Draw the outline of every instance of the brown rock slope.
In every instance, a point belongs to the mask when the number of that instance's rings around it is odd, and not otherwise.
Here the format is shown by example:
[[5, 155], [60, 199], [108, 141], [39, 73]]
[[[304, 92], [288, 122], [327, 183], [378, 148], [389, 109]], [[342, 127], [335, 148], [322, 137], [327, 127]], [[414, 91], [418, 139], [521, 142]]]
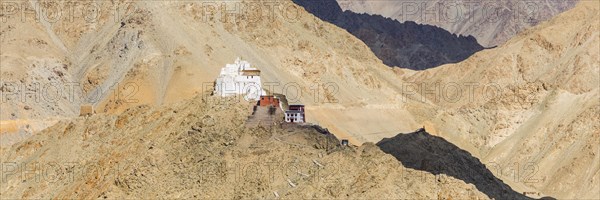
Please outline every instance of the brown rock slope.
[[377, 198], [470, 199], [488, 199], [485, 195], [476, 190], [474, 186], [444, 175], [435, 176], [429, 173], [405, 168], [391, 156], [384, 153], [371, 143], [358, 148], [350, 147], [341, 148], [337, 139], [330, 135], [323, 135], [311, 127], [282, 128], [245, 128], [244, 123], [249, 104], [240, 104], [235, 98], [225, 99], [211, 98], [203, 100], [199, 98], [166, 107], [155, 107], [141, 106], [129, 109], [118, 115], [99, 115], [62, 121], [32, 137], [9, 148], [1, 150], [0, 159], [3, 163], [3, 180], [0, 192], [3, 198], [207, 198], [291, 198], [360, 198], [373, 199]]
[[[599, 182], [600, 178], [600, 125], [599, 106], [600, 58], [599, 3], [595, 1], [586, 1], [580, 3], [577, 7], [559, 15], [551, 20], [524, 32], [497, 48], [480, 52], [465, 61], [455, 65], [448, 65], [406, 77], [405, 81], [422, 83], [428, 89], [439, 95], [426, 95], [424, 99], [434, 103], [441, 108], [432, 116], [422, 115], [434, 125], [439, 135], [464, 148], [472, 146], [470, 151], [487, 163], [496, 164], [498, 169], [493, 172], [521, 191], [537, 189], [548, 195], [560, 198], [597, 198], [600, 194]], [[457, 87], [462, 88], [456, 96]]]
[[[227, 8], [257, 6], [266, 11], [271, 6], [275, 6], [274, 12], [264, 12], [256, 16], [242, 8], [234, 15], [224, 15], [220, 8], [222, 1], [210, 6], [201, 2], [177, 1], [137, 1], [131, 2], [109, 1], [98, 1], [100, 16], [91, 20], [81, 12], [86, 4], [76, 4], [74, 19], [64, 18], [51, 23], [46, 20], [35, 21], [35, 15], [5, 15], [6, 23], [2, 23], [0, 63], [3, 96], [15, 93], [20, 97], [23, 92], [17, 88], [30, 84], [40, 84], [42, 88], [55, 82], [64, 95], [56, 97], [51, 91], [48, 99], [39, 91], [40, 102], [31, 98], [12, 98], [2, 102], [1, 120], [56, 120], [77, 115], [80, 104], [93, 104], [98, 112], [118, 113], [129, 107], [143, 104], [156, 105], [175, 102], [192, 97], [203, 90], [203, 85], [211, 85], [222, 67], [240, 56], [262, 70], [263, 82], [275, 82], [274, 93], [289, 93], [288, 97], [298, 96], [292, 103], [302, 103], [310, 105], [308, 120], [332, 125], [320, 111], [327, 113], [349, 107], [359, 107], [365, 103], [386, 104], [398, 96], [392, 83], [398, 80], [395, 74], [371, 53], [366, 45], [343, 30], [317, 19], [290, 1], [254, 1], [240, 2], [228, 1]], [[23, 3], [45, 7], [70, 5], [65, 0], [40, 3], [32, 1]], [[383, 121], [367, 119], [375, 123], [390, 124], [395, 120]], [[349, 128], [344, 128], [337, 132], [360, 131]], [[392, 114], [403, 112], [383, 111]]]
[[[206, 18], [201, 3], [185, 1], [137, 1], [130, 3], [115, 1], [98, 1], [102, 15], [96, 20], [87, 21], [80, 15], [72, 20], [60, 20], [54, 23], [35, 22], [30, 14], [23, 20], [20, 15], [4, 15], [6, 22], [0, 23], [0, 79], [3, 85], [8, 82], [22, 84], [56, 82], [62, 84], [72, 82], [80, 84], [81, 89], [74, 100], [68, 98], [42, 102], [14, 100], [1, 101], [0, 115], [2, 130], [26, 129], [29, 123], [51, 123], [62, 118], [77, 116], [80, 103], [93, 103], [99, 112], [118, 113], [141, 104], [156, 105], [175, 102], [194, 96], [202, 90], [202, 83], [212, 83], [222, 66], [240, 56], [262, 69], [265, 82], [281, 82], [274, 92], [281, 93], [286, 83], [297, 83], [303, 92], [299, 101], [307, 105], [307, 117], [309, 121], [318, 123], [341, 137], [349, 137], [353, 143], [375, 142], [398, 133], [411, 131], [426, 125], [432, 134], [442, 137], [479, 158], [485, 165], [496, 163], [501, 170], [491, 171], [518, 192], [540, 191], [545, 195], [562, 198], [595, 198], [599, 195], [599, 142], [598, 45], [598, 1], [588, 1], [546, 23], [524, 32], [496, 49], [481, 51], [463, 62], [421, 72], [389, 69], [370, 52], [367, 46], [345, 31], [314, 17], [289, 1], [282, 1], [290, 15], [297, 9], [299, 17], [284, 17], [280, 11], [272, 19], [265, 16], [260, 20], [221, 21], [220, 14]], [[408, 84], [480, 84], [470, 101], [467, 86], [463, 86], [463, 99], [444, 99], [438, 91], [436, 101], [431, 94], [419, 95], [406, 92]], [[132, 128], [151, 135], [149, 123]], [[17, 160], [9, 155], [22, 154], [13, 149], [2, 152], [2, 157]], [[314, 92], [314, 83], [335, 85]], [[43, 139], [29, 142], [33, 149], [43, 145]], [[2, 86], [2, 97], [15, 90], [7, 86]], [[115, 5], [124, 15], [112, 16]], [[118, 152], [139, 146], [123, 145]], [[67, 160], [71, 154], [63, 153], [61, 159]], [[483, 96], [485, 85], [491, 96]], [[109, 145], [103, 140], [97, 140], [98, 145]], [[496, 86], [503, 89], [495, 96]], [[81, 12], [85, 8], [77, 7], [74, 11]], [[134, 93], [127, 89], [133, 83]], [[46, 187], [42, 184], [31, 192]], [[113, 86], [118, 83], [119, 89], [117, 93]], [[101, 129], [106, 126], [98, 124], [95, 128]], [[101, 123], [93, 120], [86, 123]], [[49, 153], [42, 158], [51, 158]]]
[[424, 130], [420, 130], [416, 132], [405, 134], [400, 134], [391, 138], [385, 138], [376, 144], [381, 148], [381, 150], [396, 157], [404, 166], [414, 169], [427, 171], [433, 174], [444, 174], [464, 181], [475, 185], [477, 189], [493, 199], [529, 199], [524, 195], [514, 191], [506, 184], [501, 180], [494, 176], [490, 168], [482, 163], [478, 158], [474, 157], [468, 152], [460, 148], [440, 137], [430, 135]]

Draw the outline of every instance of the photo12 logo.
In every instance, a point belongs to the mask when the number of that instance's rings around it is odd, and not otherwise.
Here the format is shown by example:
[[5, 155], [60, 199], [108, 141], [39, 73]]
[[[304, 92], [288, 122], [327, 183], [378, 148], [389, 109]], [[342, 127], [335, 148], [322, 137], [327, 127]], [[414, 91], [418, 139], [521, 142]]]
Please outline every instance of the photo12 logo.
[[539, 165], [533, 162], [527, 162], [523, 164], [516, 162], [509, 164], [504, 165], [504, 166], [496, 162], [492, 162], [487, 164], [496, 176], [503, 178], [512, 179], [512, 181], [517, 182], [532, 184], [545, 182], [545, 178], [541, 179], [542, 178], [536, 176], [539, 171]]
[[21, 22], [34, 22], [47, 23], [68, 22], [70, 23], [83, 21], [87, 23], [94, 23], [104, 18], [112, 18], [115, 22], [119, 22], [124, 19], [129, 15], [139, 10], [134, 1], [115, 3], [111, 1], [25, 1], [11, 1], [9, 0], [0, 2], [0, 21], [6, 23], [9, 18], [17, 18]]
[[67, 82], [63, 83], [55, 82], [48, 82], [44, 83], [38, 82], [29, 83], [15, 82], [5, 82], [0, 84], [0, 95], [2, 103], [18, 102], [25, 103], [39, 103], [43, 102], [50, 103], [54, 103], [63, 100], [72, 103], [84, 102], [89, 103], [97, 103], [107, 98], [124, 103], [137, 103], [138, 101], [135, 96], [139, 90], [139, 85], [133, 82], [129, 82], [112, 85], [105, 87], [100, 85], [87, 92], [84, 91], [82, 84], [75, 82]]
[[[338, 83], [330, 82], [321, 83], [317, 82], [313, 83], [308, 86], [303, 86], [296, 82], [264, 82], [261, 86], [257, 84], [241, 84], [233, 82], [229, 83], [203, 82], [202, 84], [203, 98], [207, 98], [214, 95], [219, 96], [230, 96], [239, 95], [239, 100], [245, 100], [260, 99], [260, 96], [265, 95], [281, 94], [286, 97], [287, 102], [292, 103], [301, 103], [303, 98], [306, 101], [312, 101], [314, 103], [338, 103], [337, 95], [340, 90]], [[264, 93], [259, 91], [265, 91]]]
[[113, 163], [109, 166], [103, 166], [99, 163], [89, 162], [84, 164], [76, 162], [2, 162], [0, 165], [0, 183], [5, 184], [15, 180], [22, 182], [44, 183], [53, 184], [73, 183], [76, 180], [86, 177], [100, 181], [101, 180], [109, 180], [116, 179], [125, 171], [123, 165]]
[[493, 82], [489, 83], [465, 82], [430, 83], [416, 82], [403, 82], [401, 88], [402, 100], [403, 102], [414, 101], [438, 103], [440, 102], [451, 103], [456, 103], [460, 101], [473, 102], [481, 101], [488, 102], [507, 102], [530, 103], [535, 103], [539, 101], [536, 96], [536, 93], [529, 93], [522, 95], [517, 95], [515, 90], [509, 86]]
[[399, 3], [399, 12], [394, 17], [402, 21], [417, 21], [435, 23], [462, 23], [469, 22], [473, 23], [477, 20], [484, 20], [480, 23], [488, 23], [492, 24], [499, 23], [503, 18], [512, 21], [520, 21], [528, 23], [534, 23], [538, 21], [540, 16], [540, 10], [541, 4], [546, 2], [537, 0], [533, 1], [529, 0], [524, 1], [403, 1]]
[[199, 18], [204, 22], [214, 22], [218, 21], [223, 23], [238, 22], [255, 23], [261, 21], [266, 21], [271, 22], [275, 21], [276, 17], [281, 17], [285, 21], [291, 23], [297, 22], [302, 16], [301, 8], [292, 2], [280, 1], [250, 1], [244, 2], [222, 1], [198, 1], [185, 4], [186, 10], [192, 10], [192, 8], [200, 13]]

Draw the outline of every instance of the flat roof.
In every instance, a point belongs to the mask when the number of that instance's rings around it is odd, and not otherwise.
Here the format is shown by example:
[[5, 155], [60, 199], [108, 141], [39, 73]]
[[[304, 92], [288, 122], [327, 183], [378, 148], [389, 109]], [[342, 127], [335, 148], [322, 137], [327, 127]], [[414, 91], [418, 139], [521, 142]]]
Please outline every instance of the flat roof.
[[260, 76], [260, 71], [258, 72], [243, 72], [242, 75], [247, 76]]
[[260, 70], [256, 69], [245, 69], [240, 71], [244, 72], [260, 72]]
[[285, 113], [302, 113], [302, 111], [294, 110], [289, 110], [285, 111]]

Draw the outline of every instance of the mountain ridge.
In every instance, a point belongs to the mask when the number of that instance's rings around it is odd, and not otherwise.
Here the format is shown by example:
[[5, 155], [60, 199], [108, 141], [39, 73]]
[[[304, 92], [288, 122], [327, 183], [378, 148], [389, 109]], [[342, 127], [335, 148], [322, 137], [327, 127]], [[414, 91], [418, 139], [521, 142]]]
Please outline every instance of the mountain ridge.
[[[174, 104], [213, 89], [204, 87], [203, 83], [212, 84], [222, 66], [240, 56], [262, 69], [264, 81], [280, 83], [275, 89], [279, 91], [287, 84], [298, 84], [303, 94], [295, 102], [307, 105], [307, 119], [328, 129], [340, 138], [346, 138], [355, 144], [377, 141], [426, 126], [431, 134], [443, 138], [480, 159], [483, 164], [498, 163], [501, 170], [492, 170], [493, 174], [518, 192], [532, 191], [559, 198], [593, 198], [598, 196], [598, 154], [598, 78], [598, 7], [597, 2], [587, 2], [521, 34], [497, 48], [480, 51], [462, 62], [422, 71], [394, 68], [384, 65], [363, 42], [341, 29], [315, 17], [290, 1], [285, 1], [291, 10], [296, 9], [301, 15], [294, 22], [278, 14], [274, 21], [227, 21], [203, 19], [203, 4], [191, 2], [133, 2], [137, 9], [121, 21], [103, 17], [94, 23], [82, 21], [56, 23], [50, 28], [34, 21], [28, 15], [25, 23], [17, 16], [8, 16], [7, 23], [0, 23], [2, 48], [0, 63], [3, 98], [14, 90], [10, 83], [18, 86], [39, 83], [79, 83], [82, 98], [74, 100], [67, 98], [52, 102], [20, 101], [20, 93], [1, 103], [1, 139], [5, 139], [5, 124], [13, 124], [8, 129], [22, 130], [43, 129], [61, 120], [77, 118], [80, 104], [95, 103], [98, 114], [120, 116], [131, 108]], [[435, 83], [443, 83], [451, 89], [458, 84], [478, 83], [481, 87], [473, 92], [474, 100], [469, 100], [468, 86], [462, 86], [464, 98], [450, 102], [453, 90], [424, 93], [411, 91], [410, 87], [422, 85], [425, 92], [434, 91]], [[539, 168], [534, 177], [539, 182], [527, 184], [511, 175], [511, 169], [527, 167], [530, 162]], [[16, 138], [34, 147], [22, 147], [32, 153], [44, 141], [30, 141], [39, 131]], [[338, 87], [322, 88], [314, 94], [314, 83], [322, 84], [333, 83]], [[103, 0], [102, 8], [127, 5]], [[136, 84], [137, 93], [131, 97], [126, 83]], [[87, 100], [96, 96], [93, 91], [104, 91], [94, 103]], [[489, 91], [501, 88], [500, 94], [485, 94], [486, 85]], [[67, 56], [62, 49], [63, 44], [67, 49]], [[108, 90], [116, 85], [120, 90]], [[519, 163], [518, 167], [504, 163]]]
[[443, 29], [434, 26], [417, 24], [409, 21], [401, 23], [396, 20], [383, 17], [380, 15], [358, 14], [348, 10], [342, 12], [342, 9], [335, 0], [316, 1], [312, 0], [294, 0], [294, 2], [302, 6], [309, 12], [323, 20], [336, 25], [346, 30], [364, 42], [386, 65], [394, 67], [406, 68], [416, 70], [423, 70], [436, 67], [444, 64], [459, 62], [467, 58], [474, 53], [483, 49], [472, 36], [464, 36], [453, 34]]
[[550, 19], [554, 16], [569, 9], [573, 8], [578, 1], [559, 1], [555, 0], [545, 1], [483, 1], [477, 0], [473, 1], [453, 0], [421, 1], [400, 0], [396, 1], [375, 1], [361, 0], [357, 1], [337, 0], [344, 10], [351, 10], [358, 13], [378, 14], [402, 21], [414, 21], [423, 24], [427, 24], [434, 25], [459, 35], [473, 35], [478, 39], [479, 43], [486, 47], [492, 47], [500, 45], [504, 43], [517, 34], [528, 28]]

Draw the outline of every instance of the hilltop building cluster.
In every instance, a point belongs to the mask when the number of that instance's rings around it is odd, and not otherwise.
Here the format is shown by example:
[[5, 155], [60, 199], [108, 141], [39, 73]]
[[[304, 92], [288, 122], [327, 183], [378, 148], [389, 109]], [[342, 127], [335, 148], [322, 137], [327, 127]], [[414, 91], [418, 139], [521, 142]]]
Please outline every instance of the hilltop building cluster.
[[282, 122], [302, 124], [306, 122], [305, 109], [305, 105], [288, 105], [285, 95], [277, 94], [268, 94], [262, 87], [259, 68], [252, 67], [250, 63], [239, 58], [237, 58], [234, 64], [228, 64], [224, 67], [215, 82], [214, 94], [224, 97], [236, 95], [243, 95], [247, 101], [257, 101], [257, 103], [253, 108], [252, 116], [247, 121], [247, 126], [256, 126], [260, 124], [265, 125], [271, 125]]

